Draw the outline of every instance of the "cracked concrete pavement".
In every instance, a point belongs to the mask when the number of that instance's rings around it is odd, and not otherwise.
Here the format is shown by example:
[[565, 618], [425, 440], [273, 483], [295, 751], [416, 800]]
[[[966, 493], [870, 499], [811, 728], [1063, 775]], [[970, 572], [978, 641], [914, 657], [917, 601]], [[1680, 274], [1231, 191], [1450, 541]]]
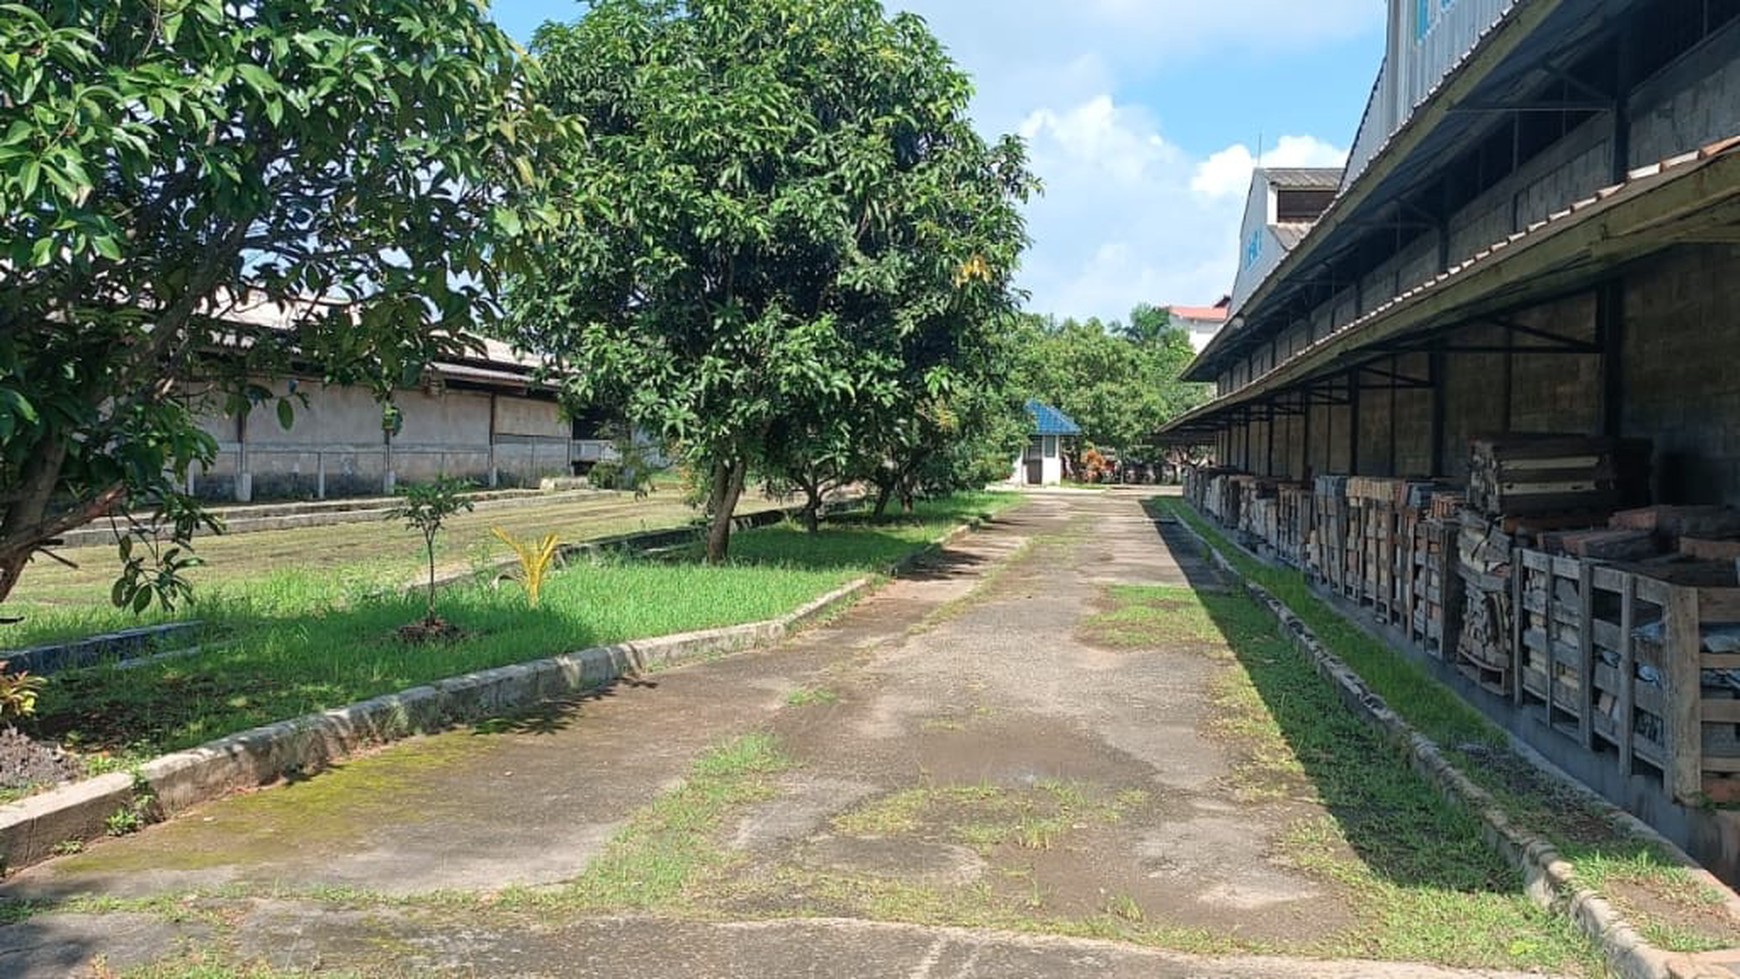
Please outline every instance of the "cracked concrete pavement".
[[[1165, 543], [1133, 495], [1040, 494], [831, 622], [774, 647], [645, 677], [510, 723], [410, 740], [303, 781], [211, 803], [163, 825], [30, 869], [0, 884], [0, 899], [40, 901], [52, 910], [0, 928], [0, 974], [25, 979], [73, 974], [100, 958], [111, 969], [202, 955], [290, 970], [354, 970], [364, 975], [612, 976], [1330, 976], [1427, 977], [1485, 975], [1423, 965], [1190, 955], [1110, 942], [869, 920], [890, 896], [1030, 910], [1023, 932], [1106, 915], [1109, 906], [1154, 925], [1300, 951], [1359, 923], [1352, 902], [1333, 885], [1269, 856], [1299, 804], [1248, 805], [1228, 793], [1232, 751], [1204, 732], [1208, 683], [1226, 665], [1191, 649], [1101, 648], [1081, 632], [1113, 584], [1222, 585], [1193, 551]], [[749, 731], [771, 732], [794, 762], [767, 799], [731, 813], [717, 840], [733, 869], [671, 914], [471, 914], [428, 899], [438, 891], [487, 896], [512, 887], [553, 888], [582, 874], [637, 812], [678, 785], [707, 748]], [[115, 914], [78, 903], [91, 897], [145, 902]], [[888, 815], [882, 828], [844, 830], [851, 813]], [[808, 707], [792, 703], [797, 690], [827, 692]]]

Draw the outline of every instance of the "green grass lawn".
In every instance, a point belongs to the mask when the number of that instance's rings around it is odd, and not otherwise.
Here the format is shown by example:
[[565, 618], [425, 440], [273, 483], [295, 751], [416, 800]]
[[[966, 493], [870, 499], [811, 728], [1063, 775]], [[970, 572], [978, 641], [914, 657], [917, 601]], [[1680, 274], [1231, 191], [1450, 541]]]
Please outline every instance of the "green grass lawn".
[[451, 676], [615, 642], [764, 620], [789, 612], [861, 575], [881, 573], [969, 517], [988, 516], [1021, 501], [1013, 494], [965, 494], [920, 504], [916, 512], [877, 522], [856, 513], [813, 535], [789, 524], [736, 534], [730, 564], [712, 568], [686, 556], [663, 560], [616, 557], [568, 568], [547, 582], [540, 607], [532, 610], [516, 587], [473, 584], [442, 589], [437, 612], [466, 632], [458, 641], [434, 644], [405, 643], [395, 630], [423, 616], [421, 592], [380, 591], [372, 581], [348, 581], [342, 574], [285, 570], [260, 580], [207, 589], [186, 612], [207, 622], [205, 652], [125, 669], [111, 665], [53, 676], [26, 731], [93, 755], [132, 760], [185, 748], [250, 727], [335, 707]]

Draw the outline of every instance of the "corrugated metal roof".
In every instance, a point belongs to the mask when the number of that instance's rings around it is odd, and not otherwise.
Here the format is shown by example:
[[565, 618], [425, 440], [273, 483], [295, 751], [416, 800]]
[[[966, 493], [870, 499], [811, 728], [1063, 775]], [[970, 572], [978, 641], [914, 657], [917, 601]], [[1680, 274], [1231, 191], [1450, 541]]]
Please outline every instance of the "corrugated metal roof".
[[1335, 190], [1339, 189], [1343, 172], [1341, 168], [1262, 168], [1263, 173], [1271, 185], [1280, 189]]
[[1082, 434], [1082, 428], [1059, 409], [1030, 398], [1026, 404], [1026, 410], [1035, 423], [1035, 434], [1043, 436], [1078, 436]]
[[1306, 237], [1313, 225], [1309, 223], [1284, 223], [1270, 226], [1283, 248], [1290, 252], [1301, 241]]

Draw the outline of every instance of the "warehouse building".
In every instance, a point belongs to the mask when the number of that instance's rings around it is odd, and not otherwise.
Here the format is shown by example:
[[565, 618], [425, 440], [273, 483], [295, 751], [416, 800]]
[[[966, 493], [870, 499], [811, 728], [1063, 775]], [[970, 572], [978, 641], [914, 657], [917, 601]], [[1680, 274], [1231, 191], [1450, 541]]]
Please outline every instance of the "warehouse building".
[[[1679, 548], [1675, 521], [1702, 520], [1684, 535], [1729, 536], [1728, 511], [1684, 507], [1740, 504], [1740, 159], [1740, 0], [1391, 0], [1387, 52], [1348, 161], [1317, 213], [1289, 223], [1277, 208], [1286, 186], [1259, 173], [1240, 242], [1245, 249], [1228, 323], [1190, 367], [1188, 379], [1214, 383], [1217, 397], [1169, 425], [1167, 439], [1213, 446], [1222, 470], [1199, 473], [1191, 489], [1196, 502], [1383, 621], [1493, 716], [1584, 780], [1678, 839], [1726, 877], [1740, 876], [1740, 820], [1709, 803], [1740, 802], [1740, 703], [1717, 689], [1740, 677], [1740, 659], [1709, 638], [1740, 613], [1732, 560], [1692, 573], [1680, 559], [1603, 549], [1645, 538]], [[1442, 557], [1432, 582], [1403, 581]], [[1626, 606], [1605, 620], [1594, 610], [1610, 599]], [[1613, 513], [1645, 503], [1658, 509], [1615, 519]], [[1530, 598], [1543, 559], [1543, 598]]]
[[[212, 465], [190, 470], [187, 491], [210, 500], [316, 499], [391, 494], [398, 483], [428, 482], [443, 476], [466, 480], [480, 487], [535, 487], [545, 478], [571, 476], [617, 455], [601, 418], [569, 417], [552, 385], [539, 377], [540, 362], [498, 341], [479, 339], [462, 352], [430, 364], [419, 384], [394, 391], [392, 404], [398, 415], [391, 425], [384, 407], [367, 387], [324, 384], [318, 376], [296, 376], [255, 382], [294, 407], [292, 425], [284, 427], [270, 404], [241, 413], [207, 411], [200, 424], [218, 445]], [[291, 311], [266, 303], [236, 305], [225, 315], [252, 328], [287, 329]]]

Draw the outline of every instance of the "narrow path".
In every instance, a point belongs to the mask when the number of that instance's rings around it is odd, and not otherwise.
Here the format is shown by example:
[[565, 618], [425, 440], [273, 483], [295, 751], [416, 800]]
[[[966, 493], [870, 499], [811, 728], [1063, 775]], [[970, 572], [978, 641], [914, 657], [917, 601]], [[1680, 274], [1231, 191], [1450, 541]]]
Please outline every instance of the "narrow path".
[[[1275, 855], [1283, 835], [1324, 810], [1305, 797], [1254, 798], [1240, 779], [1242, 749], [1215, 727], [1217, 685], [1233, 666], [1197, 634], [1167, 626], [1134, 642], [1117, 628], [1121, 586], [1223, 587], [1196, 554], [1165, 542], [1133, 496], [1043, 495], [837, 619], [776, 648], [661, 673], [519, 721], [412, 741], [293, 785], [218, 802], [169, 823], [35, 868], [0, 884], [0, 898], [46, 902], [47, 911], [0, 929], [0, 976], [58, 976], [102, 956], [113, 970], [165, 958], [210, 956], [292, 970], [353, 969], [365, 975], [620, 976], [1400, 976], [1475, 975], [1410, 964], [1347, 963], [1239, 955], [1254, 950], [1333, 956], [1346, 936], [1373, 927], [1347, 888]], [[1171, 951], [1055, 935], [1124, 937]], [[767, 758], [732, 763], [745, 744], [765, 746]]]

